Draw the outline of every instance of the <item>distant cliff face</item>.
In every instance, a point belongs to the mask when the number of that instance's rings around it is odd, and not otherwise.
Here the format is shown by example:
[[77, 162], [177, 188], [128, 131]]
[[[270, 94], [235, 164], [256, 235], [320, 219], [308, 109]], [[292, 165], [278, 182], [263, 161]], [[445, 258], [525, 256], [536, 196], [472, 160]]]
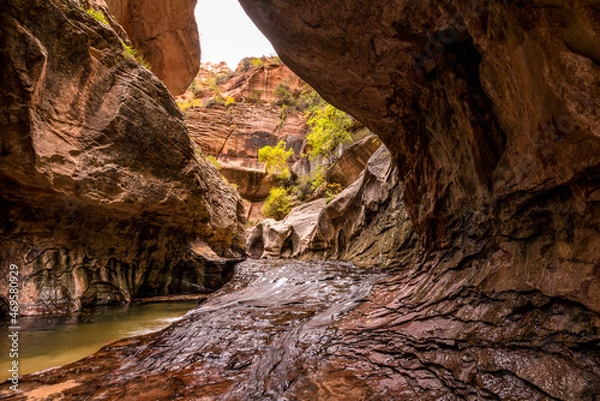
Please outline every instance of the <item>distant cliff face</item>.
[[[269, 60], [253, 59], [261, 65], [248, 67], [234, 72], [224, 68], [211, 71], [202, 69], [197, 79], [198, 93], [188, 93], [187, 97], [194, 97], [203, 106], [185, 110], [185, 118], [191, 138], [198, 144], [204, 154], [214, 156], [218, 161], [223, 175], [231, 182], [236, 184], [242, 197], [251, 201], [260, 201], [265, 199], [274, 183], [264, 170], [264, 163], [258, 162], [258, 150], [265, 146], [275, 146], [281, 139], [294, 150], [294, 159], [299, 160], [308, 129], [305, 115], [300, 112], [286, 112], [279, 101], [278, 89], [298, 93], [304, 89], [304, 82], [280, 62]], [[224, 105], [214, 101], [215, 95], [225, 103], [229, 98], [230, 104]], [[212, 88], [207, 87], [207, 82], [211, 82]]]
[[197, 0], [171, 0], [154, 2], [142, 0], [106, 0], [110, 11], [126, 31], [134, 46], [151, 66], [151, 70], [162, 80], [173, 95], [180, 95], [184, 92], [197, 74], [200, 63], [200, 46], [198, 28], [195, 20], [194, 11]]
[[[179, 109], [161, 82], [124, 52], [121, 39], [110, 27], [71, 3], [57, 2], [9, 0], [0, 5], [0, 18], [3, 27], [0, 44], [0, 102], [2, 106], [0, 148], [0, 202], [4, 211], [0, 226], [0, 257], [3, 261], [2, 272], [11, 263], [19, 265], [22, 283], [21, 313], [54, 313], [77, 309], [86, 304], [128, 301], [133, 297], [185, 292], [204, 292], [204, 265], [208, 259], [240, 255], [243, 249], [244, 215], [240, 198], [221, 178], [213, 166], [195, 153]], [[7, 293], [6, 280], [0, 283], [0, 296]]]

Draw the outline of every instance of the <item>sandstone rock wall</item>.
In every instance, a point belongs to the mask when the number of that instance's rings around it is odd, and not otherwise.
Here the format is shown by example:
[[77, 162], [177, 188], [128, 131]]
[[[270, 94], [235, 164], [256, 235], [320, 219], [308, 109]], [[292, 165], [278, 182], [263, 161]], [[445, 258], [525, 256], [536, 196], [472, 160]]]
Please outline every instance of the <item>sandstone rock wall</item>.
[[[288, 146], [294, 149], [294, 160], [299, 160], [308, 129], [304, 114], [299, 112], [282, 114], [282, 106], [275, 104], [280, 100], [276, 95], [278, 86], [284, 85], [287, 90], [299, 92], [303, 89], [303, 81], [282, 64], [266, 60], [255, 59], [265, 64], [257, 67], [250, 66], [246, 72], [240, 69], [218, 85], [221, 98], [233, 98], [235, 103], [225, 106], [218, 103], [210, 104], [215, 95], [214, 90], [199, 91], [196, 95], [209, 106], [188, 109], [184, 114], [191, 138], [200, 148], [204, 154], [214, 156], [220, 164], [222, 174], [229, 182], [237, 184], [241, 197], [252, 202], [262, 202], [268, 195], [270, 188], [276, 183], [265, 173], [264, 164], [258, 162], [258, 150], [266, 145], [274, 146], [283, 139]], [[227, 75], [227, 71], [201, 69], [198, 80], [215, 80], [219, 73]], [[189, 93], [187, 97], [193, 97], [194, 93]]]
[[[596, 271], [600, 262], [599, 205], [597, 201], [600, 140], [599, 69], [598, 65], [599, 31], [597, 7], [584, 1], [532, 2], [451, 1], [440, 4], [428, 1], [398, 0], [387, 2], [309, 2], [298, 8], [295, 3], [241, 0], [249, 14], [271, 40], [283, 61], [313, 86], [330, 102], [352, 114], [379, 136], [396, 157], [404, 189], [404, 199], [421, 243], [431, 254], [428, 268], [443, 270], [467, 260], [497, 260], [483, 268], [491, 275], [481, 288], [485, 291], [538, 290], [547, 295], [567, 298], [600, 312]], [[432, 256], [441, 252], [446, 257]]]
[[341, 388], [361, 390], [370, 399], [531, 399], [592, 400], [598, 397], [600, 285], [600, 151], [600, 27], [597, 4], [587, 1], [529, 1], [509, 2], [458, 0], [441, 2], [409, 0], [375, 1], [295, 2], [241, 0], [248, 13], [270, 39], [283, 61], [323, 95], [325, 99], [355, 116], [381, 138], [397, 160], [406, 206], [422, 248], [416, 264], [382, 286], [345, 323], [346, 330], [326, 363], [321, 357], [311, 376], [291, 395], [344, 394], [344, 390], [328, 392], [336, 382]]
[[294, 208], [286, 218], [279, 222], [269, 219], [262, 222], [252, 230], [247, 239], [247, 251], [252, 258], [267, 258], [338, 259], [352, 262], [357, 265], [366, 267], [405, 268], [410, 266], [414, 263], [418, 250], [416, 236], [412, 228], [407, 211], [402, 201], [402, 187], [398, 180], [398, 173], [387, 149], [382, 145], [372, 156], [358, 179], [328, 203], [323, 198]]
[[151, 66], [151, 70], [162, 80], [174, 96], [184, 93], [196, 75], [200, 65], [200, 46], [199, 35], [194, 13], [197, 0], [172, 0], [155, 2], [142, 0], [106, 0], [110, 11], [126, 31], [134, 46]]
[[[0, 5], [0, 18], [3, 28], [0, 38], [0, 83], [1, 125], [0, 183], [3, 214], [0, 230], [0, 274], [4, 274], [10, 263], [19, 265], [22, 285], [21, 313], [52, 313], [78, 309], [83, 304], [129, 301], [132, 297], [204, 291], [203, 270], [208, 259], [220, 264], [218, 255], [197, 251], [197, 243], [204, 242], [221, 256], [238, 256], [243, 250], [243, 207], [239, 196], [223, 182], [215, 168], [195, 153], [180, 112], [171, 95], [157, 78], [125, 54], [119, 36], [108, 26], [96, 20], [72, 3], [10, 0]], [[7, 294], [7, 281], [0, 281], [0, 296]]]

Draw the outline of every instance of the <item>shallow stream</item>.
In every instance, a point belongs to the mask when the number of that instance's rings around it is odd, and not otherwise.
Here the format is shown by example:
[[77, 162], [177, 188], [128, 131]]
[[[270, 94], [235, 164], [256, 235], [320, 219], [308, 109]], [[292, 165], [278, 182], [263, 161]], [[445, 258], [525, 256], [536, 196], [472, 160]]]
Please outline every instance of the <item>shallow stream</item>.
[[[21, 317], [19, 321], [21, 329], [19, 331], [19, 374], [25, 374], [73, 362], [97, 351], [107, 343], [133, 336], [150, 333], [161, 329], [178, 320], [188, 311], [198, 305], [198, 301], [178, 301], [114, 307], [102, 307], [66, 316], [40, 317]], [[8, 356], [9, 345], [8, 324], [3, 324], [0, 339], [0, 351], [3, 355], [0, 359], [0, 381], [4, 381], [7, 377], [11, 361]]]

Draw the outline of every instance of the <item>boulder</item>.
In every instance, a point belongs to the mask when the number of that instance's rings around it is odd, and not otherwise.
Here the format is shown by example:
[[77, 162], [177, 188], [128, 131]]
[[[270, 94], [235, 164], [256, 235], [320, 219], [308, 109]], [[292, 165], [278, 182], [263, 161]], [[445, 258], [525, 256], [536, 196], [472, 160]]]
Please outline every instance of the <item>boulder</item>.
[[[206, 286], [201, 273], [207, 259], [193, 251], [193, 244], [202, 240], [222, 257], [237, 257], [243, 252], [244, 212], [240, 198], [221, 178], [216, 168], [195, 152], [180, 112], [171, 95], [157, 78], [125, 53], [120, 36], [109, 26], [95, 19], [73, 3], [11, 0], [0, 6], [0, 18], [3, 28], [0, 40], [1, 86], [0, 202], [4, 211], [0, 226], [0, 258], [7, 262], [0, 267], [0, 273], [6, 277], [10, 263], [19, 267], [21, 314], [62, 313], [97, 303], [126, 302], [136, 297], [202, 291]], [[8, 296], [8, 281], [1, 281], [0, 297]]]
[[319, 220], [319, 216], [326, 204], [325, 199], [318, 199], [313, 201], [293, 208], [291, 212], [286, 216], [284, 220], [278, 222], [272, 219], [266, 219], [258, 224], [253, 228], [249, 232], [246, 243], [246, 247], [248, 255], [253, 258], [285, 258], [298, 257], [312, 247], [313, 237]]
[[291, 256], [290, 241], [293, 230], [291, 225], [283, 222], [272, 219], [266, 219], [253, 229], [249, 235], [247, 241], [247, 251], [250, 256], [256, 258], [274, 258], [287, 257]]

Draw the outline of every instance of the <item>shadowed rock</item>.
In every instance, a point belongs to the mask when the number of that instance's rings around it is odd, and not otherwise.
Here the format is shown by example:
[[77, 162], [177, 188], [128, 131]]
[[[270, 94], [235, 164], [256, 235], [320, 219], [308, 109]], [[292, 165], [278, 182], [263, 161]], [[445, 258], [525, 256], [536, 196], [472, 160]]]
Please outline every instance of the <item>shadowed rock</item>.
[[[10, 262], [19, 265], [21, 314], [60, 313], [79, 309], [84, 304], [126, 302], [136, 297], [205, 291], [201, 272], [210, 257], [194, 251], [197, 243], [204, 242], [221, 257], [239, 257], [243, 248], [243, 207], [238, 195], [223, 182], [215, 168], [195, 153], [180, 112], [171, 95], [156, 77], [125, 54], [120, 37], [111, 28], [70, 3], [27, 2], [17, 0], [3, 2], [0, 8], [0, 18], [3, 27], [0, 44], [0, 83], [1, 125], [0, 182], [3, 217], [0, 223], [0, 259], [6, 262], [0, 268], [5, 277]], [[0, 294], [7, 295], [8, 281], [0, 282]]]

